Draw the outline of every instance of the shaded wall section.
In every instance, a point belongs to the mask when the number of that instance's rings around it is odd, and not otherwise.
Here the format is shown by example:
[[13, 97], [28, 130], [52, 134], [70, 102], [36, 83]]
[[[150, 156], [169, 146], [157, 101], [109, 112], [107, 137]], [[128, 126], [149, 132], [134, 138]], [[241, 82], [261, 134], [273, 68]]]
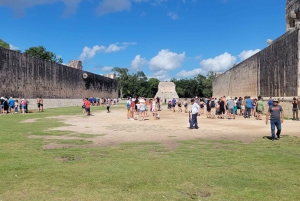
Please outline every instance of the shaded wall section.
[[[21, 53], [3, 48], [0, 47], [0, 96], [6, 96], [32, 98], [40, 97], [47, 98], [74, 98], [93, 97], [116, 98], [118, 97], [117, 86], [117, 81], [109, 78], [63, 65], [46, 61], [41, 59], [33, 58]], [[85, 79], [82, 77], [85, 72], [89, 76]]]
[[256, 98], [259, 94], [263, 97], [289, 97], [298, 95], [299, 85], [298, 86], [299, 78], [299, 74], [298, 70], [299, 66], [298, 56], [299, 50], [298, 46], [299, 36], [298, 30], [293, 31], [285, 34], [276, 40], [269, 46], [256, 54], [227, 71], [214, 79], [213, 84], [213, 96], [216, 97], [227, 96], [242, 97], [249, 95]]

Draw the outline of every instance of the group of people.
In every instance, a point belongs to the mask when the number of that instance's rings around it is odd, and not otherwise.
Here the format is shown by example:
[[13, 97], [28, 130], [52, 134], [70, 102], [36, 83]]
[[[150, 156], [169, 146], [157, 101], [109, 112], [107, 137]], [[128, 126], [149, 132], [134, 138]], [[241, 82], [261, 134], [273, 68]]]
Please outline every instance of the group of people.
[[28, 100], [19, 98], [20, 99], [16, 99], [12, 97], [8, 98], [9, 97], [1, 97], [0, 100], [0, 114], [11, 114], [11, 115], [19, 113], [24, 113], [28, 112], [28, 104], [29, 104]]
[[143, 97], [133, 98], [129, 97], [126, 104], [127, 110], [127, 118], [130, 120], [139, 120], [144, 121], [146, 117], [149, 117], [148, 111], [152, 112], [152, 117], [153, 115], [154, 119], [160, 119], [160, 117], [158, 111], [162, 111], [161, 110], [162, 99], [159, 97], [155, 98], [151, 98], [151, 99]]
[[116, 105], [118, 101], [117, 100], [117, 99], [108, 98], [104, 98], [98, 99], [100, 98], [89, 97], [91, 98], [85, 98], [81, 101], [83, 101], [82, 107], [82, 111], [83, 115], [91, 116], [91, 106], [106, 106], [107, 112], [108, 113], [112, 112], [110, 110], [111, 105]]

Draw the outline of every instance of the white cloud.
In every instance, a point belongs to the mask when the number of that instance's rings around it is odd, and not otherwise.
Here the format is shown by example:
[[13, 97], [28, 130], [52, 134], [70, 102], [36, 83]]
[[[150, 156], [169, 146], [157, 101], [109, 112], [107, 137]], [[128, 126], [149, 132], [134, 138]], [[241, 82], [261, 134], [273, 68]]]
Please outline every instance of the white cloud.
[[202, 58], [202, 56], [200, 54], [199, 56], [195, 56], [195, 60], [201, 60]]
[[141, 58], [140, 54], [139, 56], [138, 54], [134, 59], [135, 60], [132, 60], [131, 64], [131, 68], [134, 70], [140, 70], [142, 67], [143, 66], [148, 64], [149, 63], [145, 58]]
[[103, 0], [99, 5], [97, 9], [97, 14], [102, 15], [104, 15], [108, 13], [120, 12], [126, 10], [126, 11], [130, 11], [131, 7], [131, 1], [129, 0]]
[[159, 70], [161, 71], [156, 72], [151, 76], [148, 78], [156, 78], [162, 81], [169, 81], [170, 79], [167, 71], [163, 70]]
[[157, 70], [167, 70], [165, 71], [173, 70], [181, 66], [185, 58], [185, 52], [179, 54], [171, 52], [167, 49], [163, 49], [158, 53], [159, 54], [151, 59], [149, 64], [150, 70], [154, 71]]
[[135, 43], [121, 43], [124, 45], [119, 46], [116, 44], [111, 44], [107, 47], [103, 46], [104, 45], [99, 46], [97, 45], [92, 48], [90, 48], [86, 46], [83, 49], [83, 51], [79, 57], [79, 60], [83, 61], [94, 57], [98, 52], [107, 53], [117, 52], [122, 50], [126, 49], [129, 44], [137, 44]]
[[11, 50], [19, 50], [19, 47], [17, 47], [11, 44], [9, 44]]
[[190, 71], [183, 70], [178, 73], [177, 72], [177, 77], [184, 77], [182, 78], [189, 77], [193, 77], [199, 75], [197, 74], [201, 74], [203, 75], [207, 74], [207, 71], [206, 71], [201, 68], [197, 68], [195, 69], [194, 69]]
[[255, 49], [257, 50], [245, 50], [241, 52], [238, 56], [239, 57], [241, 61], [243, 61], [252, 56], [261, 50], [259, 49]]
[[237, 58], [226, 52], [225, 53], [215, 57], [216, 58], [212, 58], [204, 60], [201, 61], [200, 64], [203, 68], [204, 70], [208, 71], [221, 72], [225, 71], [232, 67], [235, 63]]
[[103, 71], [110, 71], [114, 68], [113, 67], [105, 66], [100, 69]]
[[178, 15], [176, 13], [170, 12], [169, 11], [168, 15], [171, 19], [175, 20], [179, 19]]
[[26, 9], [29, 8], [40, 5], [57, 3], [58, 2], [62, 2], [64, 3], [66, 7], [65, 6], [64, 14], [65, 16], [70, 15], [76, 13], [76, 12], [78, 5], [82, 0], [0, 0], [0, 6], [5, 6], [10, 7], [13, 9], [15, 16], [20, 17], [22, 17], [26, 15]]

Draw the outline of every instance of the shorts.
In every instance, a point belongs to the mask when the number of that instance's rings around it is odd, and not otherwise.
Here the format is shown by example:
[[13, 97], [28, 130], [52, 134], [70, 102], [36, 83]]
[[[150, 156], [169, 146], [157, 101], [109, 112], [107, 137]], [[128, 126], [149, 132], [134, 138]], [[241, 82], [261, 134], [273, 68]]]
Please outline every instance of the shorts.
[[85, 108], [86, 112], [89, 113], [90, 113], [90, 108]]
[[175, 107], [177, 105], [172, 105], [172, 107]]
[[37, 103], [37, 107], [40, 108], [41, 104], [39, 103]]
[[141, 110], [139, 111], [141, 112], [145, 112], [145, 109]]
[[234, 109], [233, 108], [229, 108], [228, 110], [229, 114], [234, 114]]
[[225, 114], [225, 110], [224, 107], [220, 107], [220, 112], [219, 110], [220, 114]]
[[140, 109], [137, 109], [137, 112], [140, 112]]
[[245, 106], [241, 106], [241, 110], [245, 110]]
[[2, 105], [0, 105], [0, 109], [3, 109], [5, 107]]
[[26, 107], [26, 105], [22, 105], [22, 109], [25, 109]]
[[211, 115], [215, 115], [216, 113], [216, 109], [215, 108], [211, 108]]
[[259, 110], [256, 112], [259, 114], [263, 114], [263, 112]]
[[241, 107], [237, 107], [237, 109], [241, 109]]
[[211, 108], [208, 107], [207, 110], [207, 112], [211, 112]]

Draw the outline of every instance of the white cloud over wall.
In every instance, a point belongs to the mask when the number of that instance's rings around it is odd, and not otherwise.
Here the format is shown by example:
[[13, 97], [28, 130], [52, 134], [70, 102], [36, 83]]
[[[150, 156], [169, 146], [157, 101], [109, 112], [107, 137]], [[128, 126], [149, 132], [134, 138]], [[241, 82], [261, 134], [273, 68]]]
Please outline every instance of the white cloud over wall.
[[19, 50], [19, 47], [17, 47], [11, 44], [9, 44], [10, 49], [13, 50]]
[[150, 60], [149, 65], [150, 70], [155, 71], [165, 70], [168, 71], [173, 70], [181, 66], [185, 58], [185, 52], [184, 52], [180, 54], [172, 52], [167, 49], [162, 49], [157, 55]]
[[238, 56], [239, 57], [241, 61], [243, 61], [252, 56], [261, 50], [259, 49], [255, 49], [257, 50], [245, 50], [241, 52]]
[[189, 77], [193, 77], [198, 75], [199, 74], [206, 75], [207, 73], [207, 71], [206, 71], [201, 68], [197, 68], [189, 71], [183, 70], [178, 73], [177, 72], [177, 77], [184, 77], [182, 78]]
[[204, 60], [201, 61], [200, 64], [204, 70], [208, 71], [221, 72], [225, 71], [232, 67], [236, 62], [237, 58], [226, 52], [214, 58], [211, 58]]

